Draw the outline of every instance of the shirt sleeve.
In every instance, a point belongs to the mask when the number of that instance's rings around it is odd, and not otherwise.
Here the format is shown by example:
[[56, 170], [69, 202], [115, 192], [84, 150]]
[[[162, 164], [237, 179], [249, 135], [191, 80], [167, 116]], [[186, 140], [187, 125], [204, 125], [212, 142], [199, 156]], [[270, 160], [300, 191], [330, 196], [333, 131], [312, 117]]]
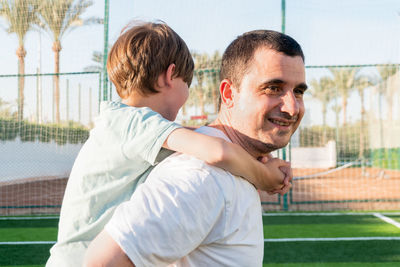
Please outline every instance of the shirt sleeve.
[[161, 174], [166, 171], [161, 168], [158, 173], [156, 169], [146, 182], [137, 189], [131, 200], [119, 206], [110, 222], [106, 225], [106, 230], [119, 245], [136, 266], [161, 266], [170, 264], [180, 259], [202, 244], [221, 238], [217, 235], [223, 235], [226, 222], [225, 215], [225, 200], [222, 190], [212, 175], [203, 169], [193, 170], [191, 172], [183, 171], [173, 168], [173, 174]]
[[125, 142], [123, 143], [122, 150], [125, 156], [134, 161], [135, 157], [139, 156], [146, 161], [153, 165], [156, 164], [156, 158], [163, 144], [170, 133], [174, 130], [183, 126], [164, 118], [158, 113], [153, 111], [149, 108], [137, 108], [130, 116], [126, 132]]

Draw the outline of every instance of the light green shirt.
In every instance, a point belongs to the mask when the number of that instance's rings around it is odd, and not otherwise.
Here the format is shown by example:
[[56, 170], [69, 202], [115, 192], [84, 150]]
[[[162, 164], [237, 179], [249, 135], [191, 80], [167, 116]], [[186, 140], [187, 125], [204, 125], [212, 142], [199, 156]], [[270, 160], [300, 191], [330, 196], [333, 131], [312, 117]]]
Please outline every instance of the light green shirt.
[[160, 151], [165, 140], [170, 133], [181, 126], [165, 119], [159, 114], [146, 107], [142, 108], [131, 107], [118, 102], [102, 102], [100, 109], [100, 114], [95, 123], [95, 127], [90, 131], [90, 136], [79, 153], [72, 169], [66, 189], [61, 209], [57, 243], [50, 249], [51, 255], [46, 266], [81, 266], [87, 247], [110, 219], [116, 207], [121, 203], [130, 199], [137, 186], [144, 181], [154, 165], [169, 155], [170, 151], [164, 149]]

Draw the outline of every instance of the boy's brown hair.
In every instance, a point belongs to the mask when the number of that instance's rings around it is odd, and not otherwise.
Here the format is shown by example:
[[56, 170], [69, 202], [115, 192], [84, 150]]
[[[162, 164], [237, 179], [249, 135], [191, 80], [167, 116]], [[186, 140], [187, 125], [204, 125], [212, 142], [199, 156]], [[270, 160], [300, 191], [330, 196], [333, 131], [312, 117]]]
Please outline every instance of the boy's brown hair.
[[175, 64], [175, 70], [172, 77], [180, 77], [190, 86], [193, 75], [194, 65], [192, 57], [188, 48], [182, 38], [166, 24], [162, 22], [153, 23], [149, 22], [143, 22], [139, 23], [135, 22], [134, 25], [128, 24], [121, 32], [121, 34], [109, 52], [107, 63], [107, 69], [110, 79], [114, 84], [119, 95], [123, 99], [127, 98], [134, 89], [144, 96], [158, 92], [155, 88], [158, 76], [166, 70], [170, 64]]

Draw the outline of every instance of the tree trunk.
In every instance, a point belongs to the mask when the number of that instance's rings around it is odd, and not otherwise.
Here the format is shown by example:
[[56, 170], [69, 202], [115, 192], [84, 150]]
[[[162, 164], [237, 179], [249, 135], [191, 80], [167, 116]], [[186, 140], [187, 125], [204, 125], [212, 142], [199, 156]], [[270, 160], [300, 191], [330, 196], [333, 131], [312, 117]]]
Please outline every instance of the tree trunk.
[[204, 99], [204, 95], [203, 86], [202, 86], [204, 78], [204, 74], [203, 72], [199, 72], [198, 75], [197, 80], [198, 78], [198, 97], [199, 103], [201, 110], [201, 115], [204, 115], [204, 105], [205, 107]]
[[52, 48], [55, 54], [54, 53], [55, 59], [55, 70], [54, 72], [55, 74], [53, 78], [54, 84], [54, 95], [55, 113], [55, 117], [56, 123], [60, 123], [60, 94], [59, 75], [59, 62], [60, 52], [62, 48], [59, 40], [58, 40], [53, 43], [53, 47]]
[[219, 91], [218, 87], [218, 83], [217, 72], [213, 72], [215, 73], [212, 73], [212, 80], [213, 78], [212, 87], [212, 98], [214, 109], [214, 113], [217, 114], [218, 112], [218, 95], [219, 97], [218, 91]]
[[184, 103], [182, 107], [182, 117], [183, 117], [182, 121], [182, 125], [186, 125], [186, 118], [187, 112], [186, 107], [186, 103]]
[[[364, 117], [365, 113], [364, 102], [364, 94], [361, 90], [360, 92], [361, 104], [361, 109], [360, 128], [360, 135], [359, 154], [359, 158], [362, 159], [364, 158], [365, 143], [364, 130]], [[364, 164], [364, 161], [362, 161], [362, 164]]]
[[326, 117], [327, 109], [325, 104], [324, 103], [322, 108], [323, 122], [323, 130], [322, 141], [322, 145], [325, 145], [327, 141], [326, 142], [327, 137], [326, 128]]
[[343, 96], [342, 102], [343, 114], [343, 126], [345, 126], [347, 122], [346, 120], [347, 114], [346, 115], [347, 111], [347, 98], [344, 94]]
[[16, 52], [18, 59], [18, 74], [20, 75], [18, 78], [18, 121], [22, 121], [23, 120], [24, 100], [24, 82], [25, 76], [24, 78], [25, 70], [24, 58], [26, 55], [26, 50], [25, 50], [23, 45], [20, 45], [17, 50]]
[[387, 96], [386, 99], [387, 99], [388, 109], [388, 122], [391, 123], [393, 119], [393, 114], [392, 116], [393, 110], [393, 97], [391, 96]]
[[200, 107], [200, 112], [201, 114], [199, 115], [203, 115], [205, 114], [205, 110], [204, 105], [205, 107], [204, 100], [204, 93], [201, 86], [200, 88], [199, 86], [199, 90], [197, 92], [198, 100], [198, 104]]

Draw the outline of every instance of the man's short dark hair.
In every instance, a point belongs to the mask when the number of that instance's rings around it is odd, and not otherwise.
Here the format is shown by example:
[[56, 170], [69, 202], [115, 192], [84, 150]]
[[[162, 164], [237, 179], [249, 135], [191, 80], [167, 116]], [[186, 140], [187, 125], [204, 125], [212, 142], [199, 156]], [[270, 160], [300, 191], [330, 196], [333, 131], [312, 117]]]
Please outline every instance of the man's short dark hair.
[[239, 88], [243, 77], [248, 70], [249, 66], [251, 63], [256, 50], [261, 47], [265, 47], [292, 57], [299, 56], [304, 60], [305, 60], [303, 52], [300, 45], [294, 39], [289, 36], [276, 31], [266, 30], [257, 30], [253, 31], [247, 32], [239, 36], [228, 46], [223, 55], [221, 65], [220, 80], [227, 79]]

